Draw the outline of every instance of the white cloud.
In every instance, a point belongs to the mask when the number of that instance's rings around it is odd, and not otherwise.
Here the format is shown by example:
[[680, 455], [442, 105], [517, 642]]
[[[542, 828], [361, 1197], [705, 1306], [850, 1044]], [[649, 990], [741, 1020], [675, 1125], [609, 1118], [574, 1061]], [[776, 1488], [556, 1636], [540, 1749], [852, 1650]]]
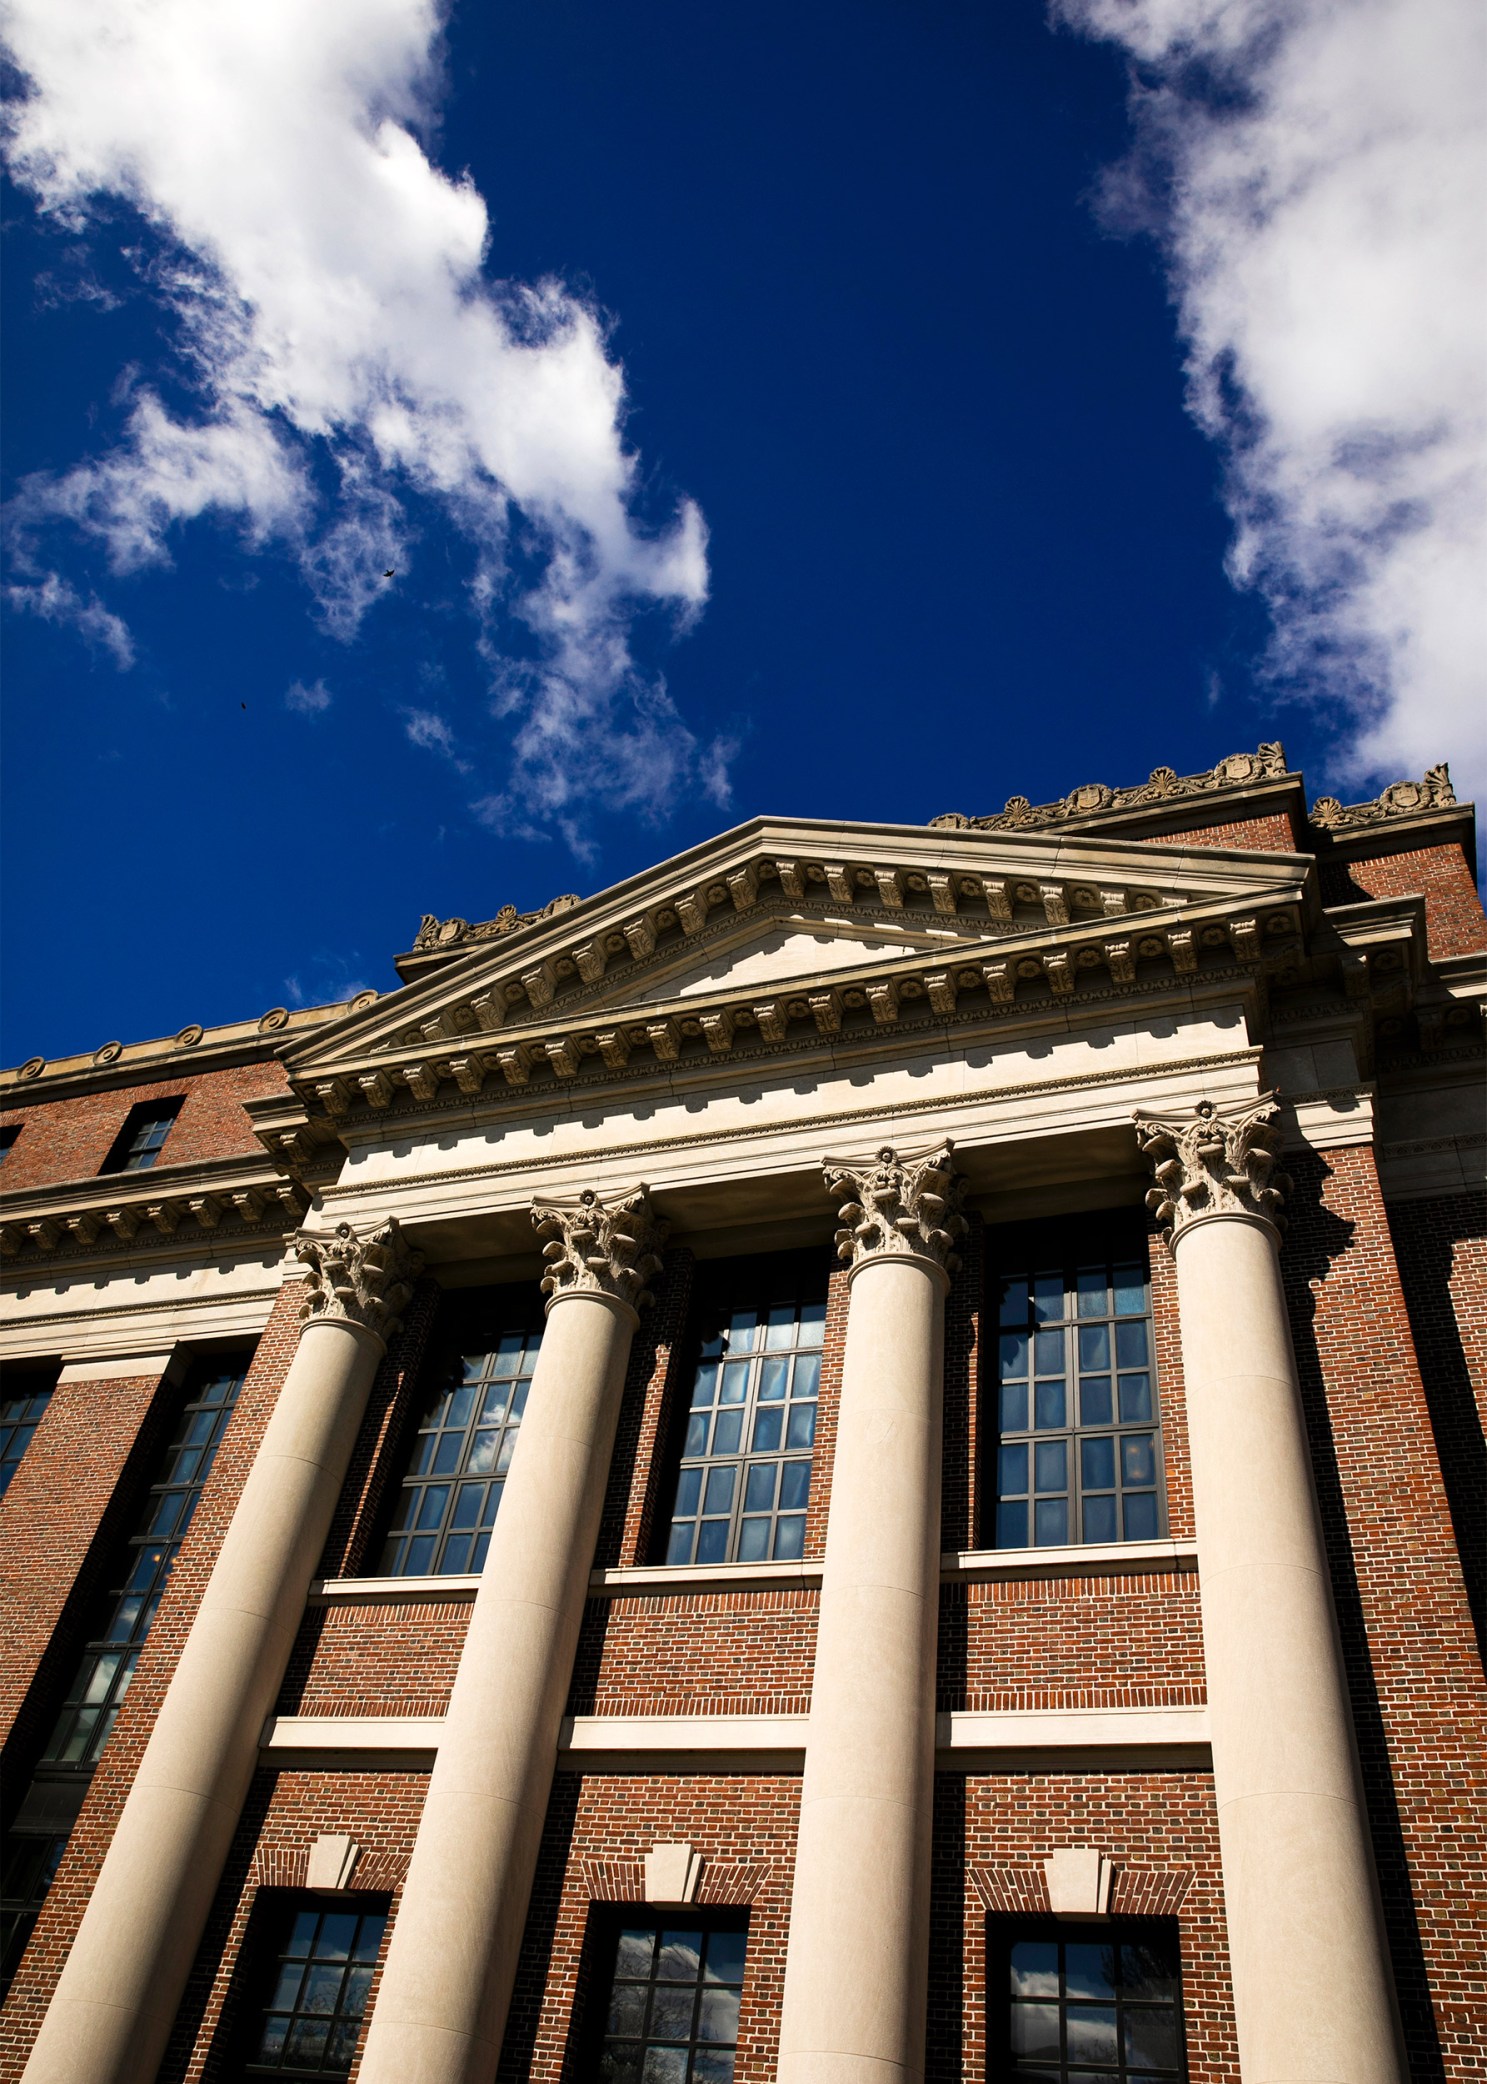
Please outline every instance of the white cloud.
[[321, 714], [331, 706], [333, 697], [321, 678], [309, 684], [296, 680], [287, 690], [284, 698], [286, 707], [293, 712], [308, 715]]
[[1114, 212], [1139, 215], [1162, 238], [1186, 354], [1190, 411], [1224, 450], [1235, 582], [1260, 590], [1275, 618], [1274, 668], [1283, 683], [1333, 704], [1340, 768], [1355, 784], [1420, 771], [1448, 755], [1460, 786], [1487, 787], [1483, 715], [1487, 549], [1487, 173], [1487, 12], [1473, 0], [1054, 0], [1055, 16], [1130, 53], [1137, 152], [1106, 191]]
[[413, 709], [403, 711], [406, 736], [416, 746], [436, 753], [447, 759], [463, 774], [471, 771], [470, 763], [459, 754], [454, 733], [446, 720], [436, 712]]
[[46, 621], [74, 626], [86, 640], [108, 651], [121, 670], [133, 665], [134, 653], [129, 631], [120, 618], [106, 609], [94, 594], [83, 594], [54, 573], [47, 573], [29, 582], [7, 585], [4, 596], [14, 609], [39, 616]]
[[[502, 614], [513, 613], [538, 640], [539, 665], [521, 678], [512, 786], [537, 810], [582, 788], [593, 798], [625, 801], [630, 768], [649, 751], [653, 696], [634, 666], [628, 633], [637, 610], [654, 603], [685, 619], [707, 597], [706, 528], [689, 500], [657, 531], [636, 517], [637, 463], [624, 441], [625, 385], [597, 312], [559, 283], [503, 283], [487, 271], [489, 224], [481, 195], [432, 164], [414, 132], [428, 114], [440, 7], [425, 0], [85, 0], [8, 0], [8, 42], [29, 89], [13, 110], [8, 153], [15, 174], [68, 236], [86, 229], [95, 207], [123, 197], [153, 225], [159, 241], [140, 265], [176, 320], [176, 344], [199, 407], [182, 415], [148, 384], [136, 391], [123, 440], [109, 453], [22, 489], [17, 526], [32, 537], [60, 517], [101, 545], [116, 572], [167, 561], [171, 531], [208, 514], [237, 524], [252, 548], [278, 542], [297, 556], [330, 630], [346, 638], [406, 559], [418, 499], [432, 500], [470, 545], [473, 610], [498, 657]], [[536, 545], [537, 578], [512, 579], [509, 531], [519, 517], [524, 572]], [[681, 739], [667, 764], [674, 788], [690, 773]]]

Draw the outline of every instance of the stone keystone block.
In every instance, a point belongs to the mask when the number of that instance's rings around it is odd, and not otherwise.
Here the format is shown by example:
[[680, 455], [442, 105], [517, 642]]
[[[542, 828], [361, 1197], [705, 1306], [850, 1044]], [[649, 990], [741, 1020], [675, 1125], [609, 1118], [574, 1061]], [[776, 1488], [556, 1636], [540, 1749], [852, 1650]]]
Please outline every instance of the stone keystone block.
[[690, 1903], [695, 1901], [703, 1867], [703, 1856], [688, 1843], [657, 1843], [644, 1857], [645, 1898], [648, 1902], [664, 1904]]
[[319, 1834], [310, 1848], [305, 1885], [312, 1889], [344, 1890], [349, 1887], [352, 1875], [360, 1854], [360, 1846], [347, 1834]]
[[1054, 1915], [1075, 1918], [1108, 1914], [1110, 1891], [1113, 1874], [1112, 1864], [1098, 1849], [1090, 1847], [1066, 1847], [1055, 1852], [1043, 1862], [1050, 1908]]

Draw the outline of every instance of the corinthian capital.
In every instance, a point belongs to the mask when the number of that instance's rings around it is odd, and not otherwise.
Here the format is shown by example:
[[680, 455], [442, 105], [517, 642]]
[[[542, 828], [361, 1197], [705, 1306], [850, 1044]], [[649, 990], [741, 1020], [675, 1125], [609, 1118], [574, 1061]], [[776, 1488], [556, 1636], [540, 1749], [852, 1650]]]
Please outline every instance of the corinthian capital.
[[299, 1232], [293, 1243], [294, 1254], [308, 1269], [308, 1294], [299, 1312], [303, 1320], [340, 1320], [359, 1324], [387, 1343], [395, 1335], [423, 1262], [423, 1254], [407, 1243], [395, 1218], [362, 1239], [344, 1220], [330, 1233]]
[[1223, 1110], [1208, 1100], [1199, 1103], [1191, 1120], [1172, 1123], [1137, 1111], [1134, 1117], [1141, 1149], [1152, 1164], [1156, 1182], [1145, 1198], [1159, 1222], [1172, 1224], [1174, 1235], [1199, 1218], [1220, 1214], [1246, 1214], [1284, 1229], [1283, 1203], [1292, 1181], [1275, 1167], [1276, 1095], [1271, 1093]]
[[929, 1151], [902, 1155], [889, 1146], [880, 1150], [870, 1165], [824, 1159], [826, 1191], [841, 1198], [838, 1213], [844, 1227], [836, 1233], [837, 1257], [855, 1267], [871, 1260], [896, 1256], [926, 1257], [954, 1274], [960, 1263], [952, 1248], [967, 1227], [959, 1208], [967, 1183], [953, 1172], [951, 1142], [947, 1139]]
[[574, 1293], [603, 1294], [638, 1309], [653, 1300], [645, 1284], [662, 1266], [659, 1254], [668, 1226], [652, 1210], [644, 1184], [629, 1195], [607, 1206], [594, 1190], [584, 1189], [573, 1204], [533, 1199], [531, 1213], [548, 1265], [540, 1286], [549, 1301]]

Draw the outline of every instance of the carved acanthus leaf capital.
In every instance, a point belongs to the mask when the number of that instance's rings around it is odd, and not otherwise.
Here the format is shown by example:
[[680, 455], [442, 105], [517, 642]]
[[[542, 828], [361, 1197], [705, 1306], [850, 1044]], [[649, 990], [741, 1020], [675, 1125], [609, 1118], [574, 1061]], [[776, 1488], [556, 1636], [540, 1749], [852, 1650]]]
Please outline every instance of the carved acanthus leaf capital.
[[413, 1295], [413, 1283], [423, 1268], [423, 1255], [406, 1241], [395, 1218], [362, 1239], [344, 1220], [331, 1232], [300, 1232], [293, 1241], [294, 1255], [307, 1267], [308, 1293], [299, 1313], [307, 1321], [339, 1320], [357, 1323], [388, 1343], [400, 1327], [402, 1313]]
[[1145, 1199], [1159, 1222], [1172, 1225], [1174, 1237], [1199, 1218], [1222, 1214], [1242, 1214], [1265, 1220], [1279, 1230], [1284, 1228], [1283, 1202], [1293, 1183], [1275, 1167], [1278, 1110], [1274, 1093], [1224, 1108], [1203, 1100], [1190, 1120], [1170, 1122], [1137, 1111], [1134, 1118], [1141, 1149], [1153, 1166], [1156, 1183]]
[[896, 1256], [928, 1258], [953, 1275], [960, 1263], [952, 1247], [968, 1228], [960, 1210], [967, 1183], [953, 1172], [951, 1143], [948, 1139], [927, 1151], [901, 1154], [885, 1146], [868, 1165], [829, 1158], [823, 1161], [827, 1192], [840, 1198], [838, 1214], [843, 1227], [836, 1233], [837, 1257], [855, 1267], [870, 1260]]
[[654, 1300], [645, 1285], [663, 1266], [659, 1255], [669, 1227], [651, 1207], [647, 1188], [642, 1184], [631, 1194], [607, 1205], [594, 1190], [585, 1189], [572, 1204], [533, 1199], [531, 1213], [538, 1235], [545, 1240], [543, 1254], [548, 1266], [540, 1285], [549, 1302], [574, 1293], [603, 1294], [638, 1309]]

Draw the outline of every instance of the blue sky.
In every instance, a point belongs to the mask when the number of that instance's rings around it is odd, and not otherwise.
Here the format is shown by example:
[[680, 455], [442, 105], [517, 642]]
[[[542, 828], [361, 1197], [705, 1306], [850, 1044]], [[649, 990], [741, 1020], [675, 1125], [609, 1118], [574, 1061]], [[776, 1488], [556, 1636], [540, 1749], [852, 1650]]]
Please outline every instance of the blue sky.
[[[8, 583], [5, 1062], [382, 987], [425, 911], [474, 917], [604, 885], [757, 811], [907, 822], [1213, 760], [1278, 735], [1314, 783], [1354, 795], [1445, 755], [1466, 784], [1481, 767], [1479, 635], [1458, 584], [1481, 545], [1482, 427], [1472, 387], [1471, 230], [1380, 198], [1438, 191], [1439, 153], [1480, 149], [1446, 88], [1476, 10], [1420, 0], [1405, 67], [1377, 56], [1404, 11], [1377, 0], [1291, 11], [1288, 41], [1258, 0], [1237, 0], [1221, 33], [1199, 0], [1074, 0], [1054, 22], [1040, 5], [822, 0], [810, 7], [584, 0], [453, 8], [437, 40], [425, 0], [324, 0], [308, 51], [286, 0], [231, 0], [163, 86], [150, 39], [184, 2], [22, 0], [15, 33], [23, 96], [6, 221]], [[1289, 168], [1286, 192], [1257, 212], [1245, 167]], [[1316, 98], [1344, 81], [1325, 153], [1314, 146]], [[1434, 323], [1406, 330], [1395, 314], [1410, 293]]]

